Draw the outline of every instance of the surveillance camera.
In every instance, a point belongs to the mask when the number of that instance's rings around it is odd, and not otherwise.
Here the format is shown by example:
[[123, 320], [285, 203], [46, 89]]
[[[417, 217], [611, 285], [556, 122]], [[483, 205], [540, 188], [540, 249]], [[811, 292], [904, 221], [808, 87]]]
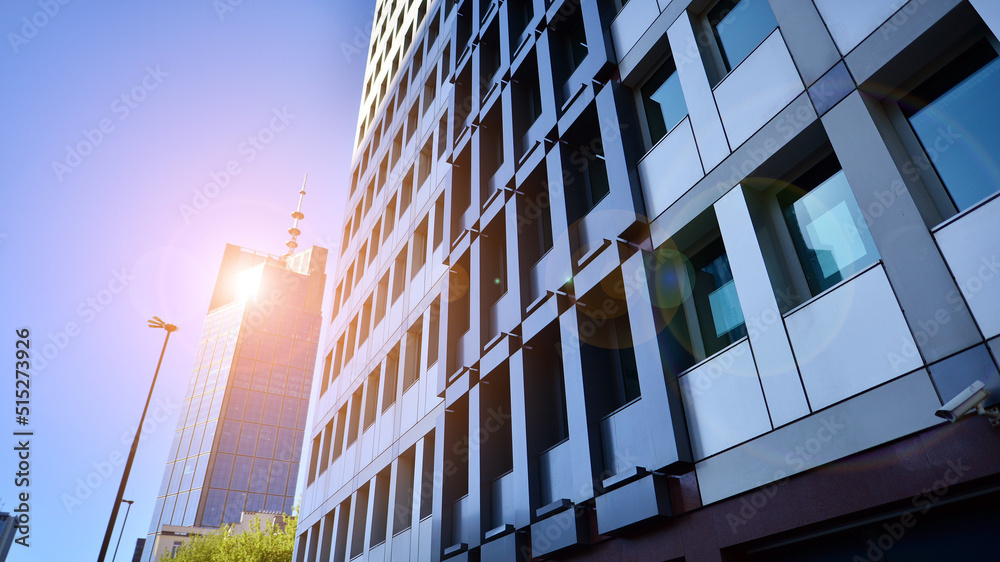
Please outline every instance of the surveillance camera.
[[967, 413], [976, 409], [987, 398], [989, 394], [985, 389], [985, 384], [978, 380], [971, 385], [936, 411], [934, 414], [953, 423], [958, 419]]

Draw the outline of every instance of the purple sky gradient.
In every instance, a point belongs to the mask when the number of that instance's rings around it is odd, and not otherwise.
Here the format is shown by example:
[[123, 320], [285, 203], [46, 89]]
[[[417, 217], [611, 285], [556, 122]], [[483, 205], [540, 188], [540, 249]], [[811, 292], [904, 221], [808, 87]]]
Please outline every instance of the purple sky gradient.
[[[117, 560], [129, 560], [137, 537], [145, 537], [178, 411], [190, 372], [197, 341], [226, 243], [282, 254], [303, 174], [309, 173], [300, 248], [315, 244], [330, 248], [332, 261], [339, 238], [374, 2], [245, 0], [221, 15], [216, 9], [228, 1], [194, 0], [103, 3], [16, 0], [0, 4], [0, 132], [0, 261], [3, 273], [0, 300], [0, 342], [8, 390], [0, 392], [0, 424], [8, 430], [0, 442], [0, 495], [4, 512], [17, 507], [14, 409], [15, 328], [30, 327], [34, 371], [31, 375], [30, 548], [12, 547], [11, 561], [95, 560], [131, 441], [128, 432], [137, 423], [165, 332], [146, 328], [146, 319], [155, 314], [182, 328], [171, 340], [154, 397], [148, 434], [140, 447], [125, 498], [134, 500]], [[217, 192], [204, 187], [229, 167], [228, 185]]]

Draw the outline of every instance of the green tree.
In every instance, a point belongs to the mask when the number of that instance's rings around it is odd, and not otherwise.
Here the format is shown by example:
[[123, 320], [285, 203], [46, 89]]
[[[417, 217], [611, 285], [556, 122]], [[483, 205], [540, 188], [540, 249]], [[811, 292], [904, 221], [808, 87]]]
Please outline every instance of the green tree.
[[178, 549], [173, 558], [167, 552], [160, 560], [176, 562], [291, 562], [297, 525], [297, 514], [290, 516], [284, 516], [284, 525], [276, 525], [268, 521], [262, 530], [259, 516], [250, 523], [250, 529], [243, 533], [234, 533], [231, 525], [224, 526], [215, 531], [194, 537]]

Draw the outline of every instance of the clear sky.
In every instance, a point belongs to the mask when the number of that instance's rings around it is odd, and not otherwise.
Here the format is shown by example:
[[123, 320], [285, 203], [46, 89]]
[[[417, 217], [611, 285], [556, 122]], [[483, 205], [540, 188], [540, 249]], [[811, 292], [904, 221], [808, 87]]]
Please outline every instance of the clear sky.
[[[137, 537], [145, 536], [182, 396], [226, 242], [282, 254], [303, 174], [309, 173], [300, 247], [317, 244], [333, 249], [338, 244], [374, 1], [150, 0], [139, 2], [91, 2], [63, 0], [10, 0], [0, 4], [0, 243], [0, 362], [7, 390], [0, 390], [0, 483], [3, 512], [18, 507], [16, 429], [30, 429], [30, 547], [13, 546], [9, 561], [96, 560], [131, 440], [128, 434], [138, 421], [165, 332], [146, 328], [146, 319], [155, 314], [181, 328], [171, 339], [125, 498], [134, 501], [117, 560], [129, 560]], [[31, 329], [30, 423], [22, 428], [15, 423], [15, 329]], [[205, 189], [214, 176], [226, 187]]]

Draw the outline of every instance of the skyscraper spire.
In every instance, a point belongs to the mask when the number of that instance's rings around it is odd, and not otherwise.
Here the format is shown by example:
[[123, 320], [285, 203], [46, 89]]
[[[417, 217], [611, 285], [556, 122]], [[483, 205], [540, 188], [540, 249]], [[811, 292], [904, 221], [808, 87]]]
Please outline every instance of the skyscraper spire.
[[286, 254], [281, 257], [285, 260], [291, 257], [298, 246], [297, 237], [302, 233], [297, 227], [299, 220], [304, 218], [304, 215], [301, 211], [303, 198], [306, 193], [305, 188], [308, 174], [305, 175], [302, 186], [299, 192], [299, 197], [297, 209], [292, 214], [294, 221], [292, 227], [288, 229], [288, 233], [291, 235], [291, 239], [286, 243], [288, 250]]

